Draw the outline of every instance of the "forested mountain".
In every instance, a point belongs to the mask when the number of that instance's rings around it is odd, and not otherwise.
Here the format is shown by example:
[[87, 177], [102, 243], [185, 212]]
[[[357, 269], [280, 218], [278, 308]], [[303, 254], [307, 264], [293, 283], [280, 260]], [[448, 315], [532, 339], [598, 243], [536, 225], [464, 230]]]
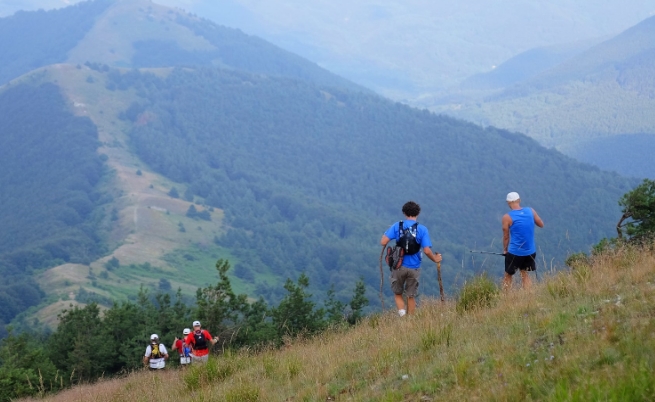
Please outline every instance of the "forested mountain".
[[[655, 17], [651, 17], [617, 36], [601, 43], [549, 69], [520, 82], [500, 88], [497, 92], [474, 95], [467, 99], [454, 96], [442, 99], [434, 109], [479, 123], [524, 132], [547, 146], [553, 146], [572, 155], [585, 155], [585, 150], [591, 147], [607, 154], [614, 153], [609, 141], [602, 139], [615, 135], [622, 135], [627, 148], [637, 151], [644, 143], [641, 136], [655, 134], [655, 116], [652, 112], [655, 103]], [[634, 164], [647, 165], [650, 159], [643, 159], [636, 153], [615, 153], [613, 167], [622, 173], [645, 177], [653, 174], [646, 169], [634, 170]], [[602, 160], [589, 155], [582, 158], [594, 162], [603, 167], [611, 167]]]
[[22, 85], [10, 88], [0, 93], [0, 214], [0, 274], [4, 278], [0, 290], [0, 330], [18, 313], [40, 301], [41, 293], [31, 276], [38, 270], [68, 262], [90, 263], [105, 252], [101, 232], [102, 212], [96, 206], [108, 202], [108, 195], [99, 193], [97, 186], [103, 171], [102, 164], [96, 152], [98, 142], [96, 126], [87, 118], [73, 116], [56, 86], [50, 83], [37, 87]]
[[9, 61], [0, 65], [0, 84], [36, 68], [60, 62], [74, 63], [97, 62], [118, 67], [155, 67], [197, 65], [219, 66], [258, 73], [296, 78], [333, 86], [341, 86], [362, 90], [366, 90], [326, 70], [307, 60], [273, 45], [259, 38], [245, 34], [239, 30], [218, 25], [176, 10], [160, 6], [146, 0], [94, 0], [80, 3], [74, 6], [52, 11], [20, 12], [10, 17], [0, 19], [0, 59]]
[[[503, 197], [510, 188], [525, 194], [525, 200], [549, 220], [549, 229], [540, 235], [542, 252], [547, 261], [560, 259], [573, 250], [585, 249], [613, 230], [617, 198], [630, 187], [626, 180], [572, 160], [521, 135], [494, 129], [487, 129], [417, 110], [370, 95], [313, 86], [302, 82], [220, 70], [177, 70], [164, 79], [147, 74], [112, 75], [116, 87], [134, 88], [143, 98], [130, 106], [125, 115], [137, 123], [130, 135], [137, 154], [157, 171], [174, 180], [190, 184], [189, 189], [208, 204], [225, 210], [229, 231], [220, 240], [256, 278], [268, 272], [283, 276], [306, 270], [313, 283], [336, 283], [338, 290], [361, 274], [370, 285], [376, 282], [377, 240], [389, 224], [399, 217], [399, 207], [408, 199], [415, 199], [425, 207], [421, 220], [434, 230], [435, 247], [448, 256], [446, 276], [451, 283], [455, 276], [470, 273], [468, 249], [500, 241], [499, 218], [505, 211]], [[261, 282], [260, 292], [274, 292]], [[575, 212], [580, 209], [596, 212], [582, 215]]]
[[[358, 278], [363, 277], [370, 295], [378, 288], [378, 241], [385, 228], [400, 217], [400, 206], [410, 198], [422, 203], [421, 221], [431, 229], [436, 250], [445, 253], [444, 276], [448, 292], [479, 269], [491, 268], [470, 260], [469, 248], [500, 247], [500, 218], [505, 211], [504, 195], [511, 190], [523, 193], [525, 203], [539, 210], [549, 227], [538, 235], [543, 267], [575, 251], [585, 250], [612, 231], [618, 208], [616, 201], [633, 182], [579, 163], [518, 134], [491, 128], [487, 129], [385, 100], [304, 60], [253, 37], [145, 1], [116, 1], [91, 18], [95, 21], [73, 48], [67, 50], [67, 63], [46, 66], [12, 81], [1, 90], [4, 97], [18, 96], [20, 103], [7, 100], [0, 121], [40, 135], [58, 133], [60, 123], [74, 144], [59, 139], [56, 146], [44, 148], [39, 141], [24, 142], [2, 131], [12, 142], [2, 149], [19, 156], [26, 143], [47, 158], [66, 159], [48, 170], [47, 185], [41, 186], [29, 158], [24, 166], [8, 158], [4, 174], [10, 184], [15, 176], [25, 188], [3, 193], [12, 222], [14, 232], [4, 232], [11, 252], [31, 247], [39, 251], [34, 263], [22, 261], [15, 268], [30, 274], [32, 266], [49, 302], [65, 309], [71, 301], [82, 305], [94, 300], [106, 305], [135, 296], [140, 287], [170, 292], [179, 287], [187, 295], [214, 280], [213, 263], [219, 258], [229, 259], [234, 267], [232, 274], [237, 290], [275, 302], [281, 300], [284, 280], [306, 273], [312, 290], [319, 300], [333, 284], [338, 298], [345, 301]], [[55, 323], [53, 309], [41, 309], [36, 316], [47, 323]], [[31, 87], [46, 92], [40, 101], [26, 101]], [[437, 279], [426, 274], [424, 293], [434, 293]], [[23, 212], [33, 202], [38, 205], [44, 216]], [[64, 11], [20, 14], [50, 18]], [[40, 187], [54, 186], [52, 199], [41, 195]], [[48, 110], [60, 110], [63, 114], [50, 117]], [[44, 271], [39, 269], [66, 262], [78, 264], [64, 264]], [[49, 115], [53, 126], [41, 126]], [[69, 163], [86, 172], [83, 178]], [[104, 176], [99, 158], [107, 162]]]
[[0, 86], [10, 80], [41, 66], [63, 62], [67, 59], [67, 55], [93, 26], [97, 17], [113, 2], [110, 0], [98, 0], [91, 2], [83, 2], [73, 6], [51, 11], [19, 12], [11, 16], [0, 19], [0, 78]]
[[529, 50], [521, 53], [511, 58], [495, 68], [491, 71], [474, 75], [468, 78], [461, 83], [459, 87], [465, 90], [484, 90], [503, 89], [511, 86], [515, 84], [524, 82], [537, 76], [542, 73], [583, 52], [599, 42], [599, 39], [594, 39], [559, 45], [535, 48]]

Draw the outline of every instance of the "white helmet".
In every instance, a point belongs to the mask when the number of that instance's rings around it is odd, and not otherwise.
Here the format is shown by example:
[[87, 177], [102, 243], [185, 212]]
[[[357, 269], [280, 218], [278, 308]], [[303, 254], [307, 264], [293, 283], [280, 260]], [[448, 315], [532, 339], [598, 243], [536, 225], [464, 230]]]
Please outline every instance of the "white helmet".
[[191, 332], [192, 331], [188, 328], [186, 328], [183, 330], [183, 334], [186, 335], [190, 334]]
[[150, 340], [156, 340], [158, 339], [158, 335], [157, 334], [153, 334], [150, 336]]

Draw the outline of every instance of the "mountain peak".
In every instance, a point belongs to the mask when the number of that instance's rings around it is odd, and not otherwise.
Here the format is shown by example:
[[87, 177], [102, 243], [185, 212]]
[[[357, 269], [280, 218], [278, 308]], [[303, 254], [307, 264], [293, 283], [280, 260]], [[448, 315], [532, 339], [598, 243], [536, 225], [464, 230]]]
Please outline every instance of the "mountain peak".
[[155, 4], [147, 0], [114, 0], [113, 4], [99, 17], [93, 27], [74, 49], [69, 52], [68, 63], [83, 63], [87, 61], [99, 62], [118, 67], [133, 67], [133, 61], [136, 52], [134, 44], [140, 41], [148, 41], [153, 40], [170, 42], [180, 48], [190, 52], [201, 51], [215, 51], [215, 47], [205, 39], [197, 35], [188, 28], [177, 22], [180, 17], [190, 17], [184, 12]]

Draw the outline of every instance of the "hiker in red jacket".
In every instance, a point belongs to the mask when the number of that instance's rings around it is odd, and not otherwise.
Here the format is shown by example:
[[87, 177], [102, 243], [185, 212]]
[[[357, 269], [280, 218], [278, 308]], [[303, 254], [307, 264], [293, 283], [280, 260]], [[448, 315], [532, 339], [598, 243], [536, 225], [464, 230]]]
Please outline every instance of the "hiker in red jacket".
[[207, 330], [201, 329], [201, 323], [198, 321], [193, 321], [193, 330], [185, 339], [185, 343], [192, 347], [192, 359], [193, 363], [204, 363], [208, 361], [209, 352], [209, 348], [215, 344], [220, 339], [217, 337], [213, 339], [211, 335]]
[[185, 341], [187, 336], [192, 332], [188, 327], [183, 330], [183, 335], [182, 339], [176, 337], [172, 346], [171, 349], [177, 351], [180, 357], [180, 365], [186, 365], [191, 362], [189, 347]]

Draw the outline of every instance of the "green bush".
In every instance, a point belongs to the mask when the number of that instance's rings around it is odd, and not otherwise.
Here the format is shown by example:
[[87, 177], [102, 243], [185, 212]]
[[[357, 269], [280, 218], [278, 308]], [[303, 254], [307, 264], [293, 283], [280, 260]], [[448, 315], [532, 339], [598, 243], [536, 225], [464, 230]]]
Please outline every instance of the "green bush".
[[476, 277], [472, 280], [465, 283], [461, 290], [457, 301], [456, 308], [457, 312], [461, 313], [483, 307], [490, 307], [496, 303], [499, 292], [499, 290], [495, 283], [484, 273], [481, 275]]

